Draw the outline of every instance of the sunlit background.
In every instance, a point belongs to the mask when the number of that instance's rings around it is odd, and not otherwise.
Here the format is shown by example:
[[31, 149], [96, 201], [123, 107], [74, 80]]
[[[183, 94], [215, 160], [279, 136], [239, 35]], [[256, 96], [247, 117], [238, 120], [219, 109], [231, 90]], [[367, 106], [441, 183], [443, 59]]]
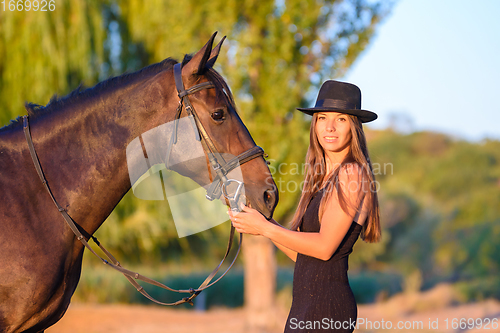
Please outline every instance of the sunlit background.
[[[310, 120], [294, 109], [313, 105], [321, 83], [330, 78], [356, 83], [362, 90], [364, 108], [378, 113], [380, 119], [365, 126], [374, 172], [380, 184], [379, 194], [383, 235], [381, 243], [367, 244], [359, 240], [350, 257], [349, 280], [359, 305], [359, 316], [376, 320], [422, 320], [430, 332], [430, 319], [440, 318], [439, 332], [459, 332], [450, 325], [453, 317], [498, 318], [500, 311], [500, 255], [500, 107], [496, 100], [500, 86], [500, 20], [500, 1], [473, 1], [293, 0], [259, 1], [243, 0], [129, 1], [57, 1], [53, 12], [11, 11], [0, 6], [0, 127], [26, 112], [24, 102], [46, 105], [54, 94], [65, 96], [82, 84], [88, 88], [110, 77], [134, 71], [171, 56], [178, 60], [202, 47], [214, 31], [219, 31], [216, 42], [227, 36], [215, 68], [224, 76], [233, 92], [241, 116], [257, 144], [265, 148], [281, 197], [274, 218], [285, 226], [291, 218], [298, 202]], [[201, 332], [281, 332], [291, 303], [293, 263], [264, 239], [245, 236], [242, 255], [230, 273], [196, 300], [194, 312], [185, 307], [174, 313], [153, 307], [125, 279], [86, 254], [80, 282], [66, 316], [47, 332], [165, 332], [190, 331]], [[229, 226], [228, 222], [204, 232], [179, 239], [166, 201], [142, 201], [129, 192], [95, 234], [124, 265], [180, 289], [198, 285], [224, 255]], [[151, 295], [167, 302], [178, 297], [154, 288], [146, 288]], [[360, 326], [360, 331], [377, 331]]]

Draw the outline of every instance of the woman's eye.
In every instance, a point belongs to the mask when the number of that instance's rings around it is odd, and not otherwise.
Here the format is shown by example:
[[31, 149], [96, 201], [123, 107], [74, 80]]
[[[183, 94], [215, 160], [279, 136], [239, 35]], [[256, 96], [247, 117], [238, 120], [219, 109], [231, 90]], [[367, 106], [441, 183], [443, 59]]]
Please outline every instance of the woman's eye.
[[216, 121], [220, 121], [224, 120], [224, 115], [223, 110], [217, 110], [211, 114], [212, 119]]
[[341, 122], [346, 121], [346, 118], [345, 118], [341, 117], [343, 118], [338, 118], [339, 122], [340, 120]]

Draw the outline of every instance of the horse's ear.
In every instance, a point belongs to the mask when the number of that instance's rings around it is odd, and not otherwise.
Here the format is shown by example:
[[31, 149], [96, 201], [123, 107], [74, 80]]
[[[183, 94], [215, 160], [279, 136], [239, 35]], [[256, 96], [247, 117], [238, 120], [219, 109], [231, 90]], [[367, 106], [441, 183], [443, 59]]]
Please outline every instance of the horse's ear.
[[220, 42], [218, 44], [212, 51], [210, 55], [210, 57], [206, 64], [205, 68], [212, 68], [216, 61], [220, 52], [221, 47], [223, 43], [226, 38], [226, 36], [224, 36]]
[[213, 42], [217, 32], [215, 32], [211, 37], [204, 47], [197, 52], [192, 58], [183, 68], [183, 72], [187, 75], [197, 74], [201, 74], [205, 72], [206, 68], [207, 61], [210, 59], [211, 55]]

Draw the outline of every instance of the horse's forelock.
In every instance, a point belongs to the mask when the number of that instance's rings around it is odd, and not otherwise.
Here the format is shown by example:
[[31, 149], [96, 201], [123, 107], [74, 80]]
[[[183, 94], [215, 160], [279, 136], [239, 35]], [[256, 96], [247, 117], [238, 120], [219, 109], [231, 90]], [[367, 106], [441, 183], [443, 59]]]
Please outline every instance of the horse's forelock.
[[[216, 92], [216, 100], [225, 100], [225, 102], [237, 112], [237, 111], [233, 95], [228, 85], [222, 76], [214, 69], [210, 66], [204, 73], [197, 75], [201, 78], [203, 75], [210, 81], [214, 84]], [[182, 66], [184, 66], [192, 59], [193, 55], [191, 54], [186, 54], [182, 61]]]

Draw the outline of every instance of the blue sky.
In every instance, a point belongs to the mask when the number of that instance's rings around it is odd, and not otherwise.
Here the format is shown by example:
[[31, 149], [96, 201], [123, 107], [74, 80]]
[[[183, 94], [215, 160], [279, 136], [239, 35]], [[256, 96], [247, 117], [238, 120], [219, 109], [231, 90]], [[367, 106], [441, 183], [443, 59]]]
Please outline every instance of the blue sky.
[[437, 0], [400, 0], [395, 6], [391, 14], [379, 28], [376, 36], [370, 46], [341, 80], [354, 83], [362, 89], [362, 107], [378, 113], [379, 119], [367, 126], [374, 128], [386, 128], [395, 118], [399, 128], [408, 131], [430, 130], [442, 132], [471, 141], [479, 141], [486, 138], [500, 139], [500, 104], [496, 99], [500, 94], [500, 1], [491, 0], [465, 1]]

